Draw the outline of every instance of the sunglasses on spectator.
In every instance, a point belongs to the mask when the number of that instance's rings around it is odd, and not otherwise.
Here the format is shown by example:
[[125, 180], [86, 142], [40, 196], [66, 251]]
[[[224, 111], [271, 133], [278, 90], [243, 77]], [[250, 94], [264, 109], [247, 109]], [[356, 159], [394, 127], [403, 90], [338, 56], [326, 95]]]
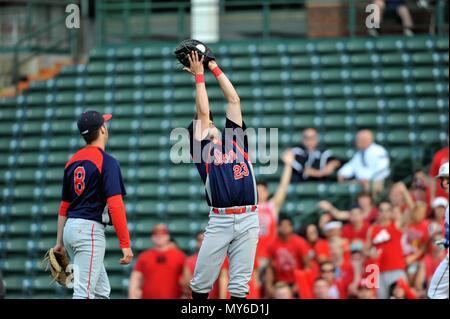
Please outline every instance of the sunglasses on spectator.
[[334, 268], [331, 268], [327, 269], [321, 269], [321, 272], [324, 273], [331, 273], [335, 272], [335, 269]]

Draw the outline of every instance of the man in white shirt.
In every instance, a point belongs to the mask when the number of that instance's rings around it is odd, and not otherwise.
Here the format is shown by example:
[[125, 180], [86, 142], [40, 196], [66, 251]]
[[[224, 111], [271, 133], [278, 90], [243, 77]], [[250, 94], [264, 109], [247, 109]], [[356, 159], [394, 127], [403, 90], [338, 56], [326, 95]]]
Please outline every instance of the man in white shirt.
[[390, 175], [390, 162], [389, 155], [385, 148], [375, 143], [373, 133], [369, 130], [362, 130], [357, 133], [356, 140], [356, 146], [358, 150], [351, 159], [338, 172], [338, 179], [341, 183], [346, 180], [356, 180], [362, 184], [367, 191], [370, 187], [375, 194], [382, 191], [385, 179]]

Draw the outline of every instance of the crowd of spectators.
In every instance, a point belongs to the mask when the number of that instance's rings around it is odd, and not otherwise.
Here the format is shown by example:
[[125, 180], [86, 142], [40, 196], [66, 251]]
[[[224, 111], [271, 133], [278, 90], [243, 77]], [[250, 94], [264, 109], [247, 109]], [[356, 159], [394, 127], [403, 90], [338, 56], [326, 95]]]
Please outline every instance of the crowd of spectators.
[[[249, 285], [250, 289], [249, 298], [288, 299], [294, 298], [307, 299], [411, 299], [426, 298], [426, 292], [433, 273], [446, 254], [446, 249], [433, 243], [443, 238], [445, 210], [448, 204], [448, 196], [436, 182], [435, 177], [440, 165], [448, 161], [448, 146], [435, 154], [429, 174], [422, 171], [415, 172], [409, 187], [404, 182], [388, 183], [390, 161], [388, 151], [374, 142], [373, 134], [365, 129], [356, 135], [356, 150], [353, 157], [346, 163], [333, 155], [331, 151], [319, 147], [320, 137], [316, 129], [305, 129], [302, 144], [285, 152], [282, 158], [284, 166], [279, 185], [274, 195], [270, 196], [267, 183], [260, 181], [258, 185], [261, 229], [254, 274]], [[154, 247], [139, 256], [131, 276], [129, 292], [129, 298], [190, 298], [189, 284], [194, 272], [196, 260], [203, 238], [203, 232], [197, 233], [197, 252], [187, 258], [171, 239], [168, 228], [162, 224], [156, 226], [151, 234]], [[317, 206], [319, 212], [317, 222], [304, 225], [299, 229], [295, 229], [293, 219], [281, 213], [290, 183], [307, 183], [311, 181], [329, 181], [333, 179], [340, 182], [358, 182], [363, 188], [350, 207], [340, 207], [329, 201], [318, 201]], [[222, 269], [217, 270], [218, 278], [210, 294], [210, 298], [219, 299], [230, 298], [227, 290], [228, 278], [228, 263], [225, 259]]]

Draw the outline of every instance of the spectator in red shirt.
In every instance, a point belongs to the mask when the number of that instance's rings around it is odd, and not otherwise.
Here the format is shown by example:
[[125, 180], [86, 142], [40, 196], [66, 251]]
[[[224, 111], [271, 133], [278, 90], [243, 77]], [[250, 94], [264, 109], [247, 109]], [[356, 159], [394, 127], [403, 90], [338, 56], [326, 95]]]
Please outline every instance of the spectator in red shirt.
[[431, 206], [431, 194], [429, 186], [428, 176], [421, 170], [415, 171], [414, 177], [410, 189], [410, 193], [414, 201], [418, 202], [419, 201], [426, 203], [427, 207], [426, 217], [430, 216], [432, 211]]
[[421, 261], [428, 249], [429, 243], [429, 222], [426, 218], [427, 206], [426, 202], [417, 202], [416, 207], [413, 209], [405, 228], [404, 233], [404, 244], [403, 248], [405, 256], [405, 260], [407, 265], [407, 271], [409, 283], [414, 283]]
[[313, 290], [315, 299], [332, 299], [328, 296], [330, 296], [330, 285], [327, 280], [321, 277], [320, 277], [315, 280], [313, 287]]
[[406, 278], [405, 269], [406, 265], [403, 254], [402, 243], [401, 243], [403, 234], [401, 220], [400, 222], [401, 214], [395, 212], [391, 204], [386, 201], [382, 201], [379, 206], [379, 215], [378, 222], [369, 229], [365, 250], [366, 254], [372, 258], [377, 260], [380, 273], [377, 294], [379, 299], [388, 299], [389, 295], [389, 289], [391, 285], [401, 278]]
[[257, 183], [259, 210], [259, 218], [260, 230], [256, 256], [261, 272], [266, 267], [269, 259], [268, 250], [269, 245], [276, 239], [277, 233], [277, 224], [280, 210], [283, 205], [286, 198], [293, 171], [292, 164], [294, 160], [294, 155], [292, 151], [286, 151], [283, 156], [282, 159], [285, 165], [281, 179], [276, 192], [274, 196], [270, 197], [269, 188], [267, 183], [261, 181]]
[[[341, 290], [340, 284], [336, 279], [336, 273], [337, 271], [333, 263], [328, 261], [323, 263], [322, 263], [320, 267], [320, 278], [324, 279], [327, 282], [328, 286], [328, 299], [339, 299], [343, 298], [341, 293], [342, 289]], [[314, 292], [316, 288], [314, 285]]]
[[350, 285], [353, 281], [354, 277], [354, 273], [352, 265], [351, 260], [344, 258], [343, 244], [342, 243], [343, 240], [339, 238], [334, 238], [330, 243], [330, 247], [332, 255], [332, 263], [335, 269], [335, 282], [339, 290], [339, 299], [348, 299], [348, 290]]
[[364, 218], [363, 212], [361, 208], [355, 206], [350, 212], [350, 216], [349, 223], [344, 226], [342, 230], [342, 237], [348, 241], [350, 245], [360, 245], [364, 243], [367, 237], [367, 232], [370, 226], [370, 225]]
[[441, 197], [436, 197], [432, 203], [432, 218], [429, 227], [430, 236], [432, 236], [436, 233], [445, 234], [445, 215], [446, 207], [448, 206], [448, 202], [447, 198]]
[[154, 247], [140, 254], [135, 265], [131, 275], [129, 287], [129, 299], [177, 299], [182, 297], [181, 279], [184, 265], [186, 259], [184, 253], [176, 247], [170, 240], [169, 232], [167, 226], [163, 224], [158, 224], [153, 228], [152, 235], [152, 240]]
[[442, 149], [436, 153], [433, 157], [432, 164], [429, 173], [430, 179], [431, 201], [433, 201], [435, 197], [441, 197], [448, 198], [448, 194], [443, 190], [438, 179], [435, 178], [438, 174], [440, 166], [445, 163], [449, 161], [448, 135], [447, 132], [447, 146]]
[[409, 214], [415, 207], [415, 203], [409, 191], [403, 183], [400, 182], [393, 185], [389, 193], [389, 200], [393, 207], [394, 212], [403, 214], [405, 213]]
[[[316, 257], [318, 262], [322, 263], [325, 261], [331, 261], [332, 257], [330, 246], [330, 242], [335, 238], [341, 238], [342, 230], [342, 223], [338, 221], [330, 221], [323, 225], [323, 231], [325, 235], [326, 239], [321, 241], [316, 244], [315, 249]], [[339, 242], [342, 243], [342, 247], [346, 258], [348, 261], [350, 258], [350, 247], [346, 239]]]
[[362, 192], [358, 194], [357, 199], [357, 206], [361, 208], [363, 215], [364, 220], [370, 224], [374, 223], [377, 220], [378, 216], [378, 209], [374, 202], [372, 195], [368, 192]]
[[[378, 214], [378, 210], [373, 201], [371, 194], [367, 192], [360, 192], [357, 197], [357, 205], [362, 211], [363, 218], [367, 223], [371, 224], [376, 221]], [[348, 221], [350, 218], [350, 211], [343, 210], [339, 210], [328, 201], [321, 201], [318, 203], [318, 207], [329, 215], [333, 219], [341, 221]]]
[[301, 236], [306, 239], [306, 242], [308, 246], [308, 255], [310, 262], [311, 267], [310, 267], [314, 272], [318, 273], [319, 271], [319, 264], [317, 260], [316, 255], [315, 249], [316, 245], [324, 240], [319, 237], [319, 232], [318, 228], [316, 224], [309, 224], [305, 226], [307, 227], [303, 227], [300, 233]]
[[[300, 270], [311, 267], [308, 252], [308, 246], [305, 240], [294, 233], [293, 221], [288, 217], [284, 217], [280, 219], [278, 229], [278, 236], [275, 240], [269, 247], [269, 254], [271, 262], [267, 268], [265, 278], [266, 288], [269, 296], [273, 296], [274, 293], [273, 286], [275, 282], [282, 281], [294, 286], [295, 282], [295, 270], [299, 269]], [[295, 287], [293, 292], [296, 292]]]

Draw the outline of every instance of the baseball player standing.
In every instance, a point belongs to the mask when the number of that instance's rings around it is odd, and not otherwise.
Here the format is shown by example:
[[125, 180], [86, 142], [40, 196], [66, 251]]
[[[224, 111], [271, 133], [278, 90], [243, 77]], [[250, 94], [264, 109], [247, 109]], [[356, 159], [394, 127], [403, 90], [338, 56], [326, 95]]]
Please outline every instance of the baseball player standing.
[[228, 103], [226, 114], [226, 127], [222, 133], [215, 127], [210, 110], [208, 98], [204, 80], [204, 55], [200, 60], [198, 52], [194, 51], [189, 56], [190, 67], [184, 69], [195, 75], [196, 85], [196, 116], [189, 128], [191, 140], [191, 153], [205, 187], [207, 204], [211, 207], [209, 224], [206, 229], [203, 243], [200, 249], [191, 285], [193, 299], [206, 299], [220, 273], [225, 257], [229, 256], [229, 272], [230, 278], [228, 289], [232, 299], [245, 299], [249, 292], [249, 282], [252, 276], [259, 233], [259, 226], [257, 200], [257, 188], [252, 165], [248, 157], [248, 142], [244, 133], [246, 129], [242, 116], [239, 97], [232, 84], [227, 77], [220, 69], [215, 61], [209, 61], [208, 66], [217, 79]]
[[[438, 267], [435, 272], [431, 280], [430, 285], [428, 292], [428, 297], [431, 299], [449, 299], [449, 254], [448, 250], [449, 246], [449, 207], [447, 206], [445, 214], [445, 238], [444, 242], [438, 244], [443, 244], [447, 250], [447, 255]], [[439, 173], [437, 177], [440, 181], [442, 189], [449, 195], [449, 162], [442, 164], [439, 170]]]
[[[105, 123], [113, 117], [109, 114], [102, 115], [95, 111], [88, 111], [81, 114], [77, 123], [80, 133], [87, 145], [72, 156], [65, 166], [62, 191], [62, 199], [59, 210], [57, 240], [54, 249], [60, 252], [66, 249], [74, 268], [74, 299], [107, 299], [110, 295], [110, 286], [108, 277], [103, 263], [106, 245], [105, 234], [106, 225], [113, 224], [117, 234], [123, 254], [120, 263], [124, 265], [128, 264], [132, 261], [133, 255], [130, 245], [130, 237], [128, 232], [125, 208], [122, 197], [126, 194], [118, 161], [104, 151], [108, 140], [108, 130]], [[104, 209], [107, 203], [109, 209]]]

